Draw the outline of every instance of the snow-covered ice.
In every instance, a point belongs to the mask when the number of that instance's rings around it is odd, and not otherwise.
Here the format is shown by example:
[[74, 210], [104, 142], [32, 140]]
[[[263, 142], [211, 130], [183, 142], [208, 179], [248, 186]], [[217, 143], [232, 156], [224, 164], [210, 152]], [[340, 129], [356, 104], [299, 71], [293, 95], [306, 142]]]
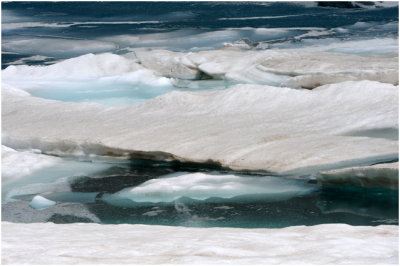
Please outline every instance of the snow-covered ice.
[[175, 227], [148, 225], [126, 225], [72, 224], [35, 223], [29, 224], [2, 222], [2, 264], [160, 264], [283, 264], [398, 264], [398, 226], [391, 225], [369, 226], [351, 226], [343, 224], [325, 224], [313, 226], [298, 226], [279, 229], [202, 228]]
[[339, 169], [332, 170], [328, 171], [323, 171], [317, 174], [316, 177], [318, 181], [325, 185], [329, 184], [332, 185], [338, 184], [336, 185], [353, 185], [365, 187], [385, 187], [394, 189], [398, 189], [399, 183], [399, 177], [398, 162], [394, 163], [378, 164], [370, 166], [362, 166]]
[[31, 152], [19, 152], [13, 149], [6, 146], [2, 145], [2, 184], [6, 183], [13, 179], [23, 176], [28, 175], [37, 170], [54, 165], [60, 163], [61, 159], [59, 158]]
[[167, 78], [193, 79], [200, 78], [205, 74], [213, 78], [230, 80], [245, 83], [258, 83], [294, 87], [314, 88], [321, 85], [353, 80], [372, 80], [398, 85], [398, 57], [366, 56], [352, 55], [291, 49], [254, 51], [249, 51], [233, 48], [226, 48], [217, 50], [184, 53], [165, 50], [140, 50], [124, 55], [118, 55], [107, 53], [95, 55], [89, 54], [67, 60], [48, 66], [10, 66], [2, 71], [3, 81], [12, 85], [28, 87], [27, 83], [31, 86], [51, 81], [75, 80], [113, 76], [121, 78], [131, 77], [135, 73], [140, 73], [135, 80], [149, 84], [164, 85], [171, 81]]
[[174, 91], [137, 105], [109, 107], [92, 103], [69, 103], [49, 100], [23, 95], [16, 89], [3, 84], [3, 130], [3, 144], [15, 149], [40, 149], [43, 153], [62, 154], [89, 154], [123, 156], [131, 155], [138, 157], [165, 160], [175, 159], [180, 161], [203, 162], [211, 161], [236, 170], [258, 170], [283, 173], [303, 173], [384, 162], [398, 158], [398, 143], [396, 139], [370, 135], [368, 131], [383, 129], [398, 130], [398, 86], [372, 81], [349, 81], [324, 86], [311, 90], [294, 90], [289, 88], [258, 85], [238, 85], [221, 91], [185, 92]]

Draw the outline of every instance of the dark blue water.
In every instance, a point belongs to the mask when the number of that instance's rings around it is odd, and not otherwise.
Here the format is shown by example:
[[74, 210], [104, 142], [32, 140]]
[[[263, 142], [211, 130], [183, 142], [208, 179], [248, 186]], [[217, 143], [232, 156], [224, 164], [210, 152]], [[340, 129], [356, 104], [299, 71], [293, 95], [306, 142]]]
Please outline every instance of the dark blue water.
[[[301, 45], [303, 38], [294, 38], [313, 29], [330, 30], [328, 35], [315, 37], [308, 36], [303, 39], [321, 39], [327, 38], [352, 39], [383, 37], [398, 37], [398, 7], [376, 8], [345, 8], [319, 7], [316, 3], [266, 2], [114, 2], [6, 2], [2, 4], [2, 48], [2, 69], [11, 64], [50, 64], [59, 58], [67, 58], [93, 52], [106, 52], [125, 53], [127, 48], [144, 47], [159, 47], [174, 50], [196, 50], [221, 48], [224, 42], [233, 42], [246, 37], [252, 41], [260, 42]], [[260, 29], [282, 29], [282, 34], [260, 34], [253, 30]], [[128, 37], [141, 36], [137, 42], [133, 40], [127, 41]], [[206, 33], [223, 31], [223, 33], [210, 36]], [[143, 38], [152, 38], [154, 34], [154, 41], [143, 42]], [[67, 41], [65, 47], [58, 44], [63, 40]], [[96, 41], [93, 43], [81, 43], [84, 41]]]

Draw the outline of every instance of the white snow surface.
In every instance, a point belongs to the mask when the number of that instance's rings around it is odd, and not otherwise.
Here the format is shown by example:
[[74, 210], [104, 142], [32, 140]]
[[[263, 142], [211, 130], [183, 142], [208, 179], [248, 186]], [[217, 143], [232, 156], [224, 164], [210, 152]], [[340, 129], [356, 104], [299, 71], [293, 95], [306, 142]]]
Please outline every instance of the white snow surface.
[[366, 187], [385, 187], [394, 189], [398, 189], [399, 183], [399, 174], [398, 167], [399, 165], [397, 161], [396, 163], [376, 164], [378, 165], [366, 166], [352, 167], [327, 171], [323, 171], [315, 175], [319, 182], [326, 185], [327, 184], [333, 185], [338, 184], [346, 184], [359, 186]]
[[24, 152], [19, 152], [13, 149], [6, 146], [2, 145], [2, 183], [4, 184], [13, 179], [27, 175], [28, 175], [40, 169], [52, 166], [61, 162], [61, 159], [56, 157], [44, 155], [26, 151]]
[[170, 79], [156, 75], [153, 70], [149, 70], [138, 64], [135, 55], [129, 54], [122, 56], [109, 53], [101, 54], [88, 54], [65, 60], [55, 64], [46, 66], [34, 66], [22, 65], [16, 66], [12, 65], [2, 71], [2, 77], [4, 82], [17, 86], [28, 91], [44, 84], [53, 84], [69, 82], [98, 80], [108, 82], [111, 80], [116, 81], [127, 81], [133, 83], [142, 83], [157, 86], [170, 84]]
[[225, 264], [330, 264], [398, 264], [398, 226], [388, 225], [372, 226], [351, 226], [343, 224], [327, 224], [312, 226], [297, 226], [280, 229], [203, 228], [196, 228], [144, 225], [127, 225], [69, 224], [36, 223], [29, 224], [2, 222], [2, 264], [212, 264], [216, 265]]
[[[361, 133], [384, 128], [398, 131], [398, 87], [388, 84], [370, 81], [350, 81], [320, 87], [311, 91], [258, 85], [238, 85], [221, 91], [185, 92], [174, 91], [137, 105], [109, 107], [92, 103], [69, 103], [37, 98], [22, 94], [16, 89], [3, 84], [2, 120], [3, 143], [11, 148], [38, 149], [45, 153], [64, 154], [80, 153], [103, 155], [123, 155], [132, 154], [136, 156], [157, 159], [176, 159], [182, 161], [205, 162], [210, 160], [235, 170], [245, 169], [287, 173], [309, 172], [313, 170], [326, 170], [374, 163], [396, 158], [398, 153], [398, 139], [376, 136]], [[362, 132], [351, 136], [354, 131]]]
[[[181, 73], [175, 75], [170, 66], [179, 63], [180, 66], [185, 66], [192, 71], [196, 69], [213, 77], [248, 83], [260, 83], [273, 84], [288, 80], [282, 85], [297, 88], [301, 87], [314, 88], [321, 85], [351, 80], [373, 80], [398, 85], [398, 66], [396, 57], [366, 56], [299, 50], [283, 50], [245, 51], [233, 48], [223, 49], [184, 54], [176, 53], [173, 57], [170, 51], [165, 57], [165, 51], [159, 50], [151, 51], [152, 56], [147, 56], [159, 70], [161, 65], [170, 70], [169, 77], [180, 77]], [[295, 75], [295, 78], [288, 78]], [[154, 66], [146, 65], [151, 68]]]

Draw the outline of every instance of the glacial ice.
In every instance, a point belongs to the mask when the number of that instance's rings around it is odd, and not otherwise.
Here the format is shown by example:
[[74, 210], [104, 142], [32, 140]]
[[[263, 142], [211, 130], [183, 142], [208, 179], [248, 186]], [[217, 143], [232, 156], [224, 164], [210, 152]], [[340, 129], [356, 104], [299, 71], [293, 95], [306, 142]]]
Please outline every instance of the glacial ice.
[[84, 153], [88, 154], [124, 156], [130, 154], [134, 156], [165, 160], [173, 160], [203, 162], [211, 161], [236, 170], [259, 170], [283, 173], [304, 172], [309, 173], [316, 171], [370, 164], [396, 159], [398, 155], [398, 140], [347, 135], [351, 132], [385, 128], [398, 128], [398, 88], [390, 84], [368, 81], [350, 81], [320, 87], [312, 91], [256, 85], [238, 85], [221, 91], [185, 92], [174, 91], [155, 98], [138, 105], [110, 107], [94, 104], [67, 103], [20, 95], [3, 83], [3, 144], [16, 149], [39, 149], [46, 153], [63, 154]]
[[36, 195], [32, 200], [29, 205], [30, 206], [35, 209], [40, 210], [47, 208], [56, 204], [56, 202], [49, 200], [39, 195]]
[[258, 197], [264, 200], [273, 201], [285, 200], [294, 197], [311, 193], [319, 188], [315, 185], [307, 184], [306, 181], [296, 180], [270, 176], [266, 177], [258, 177], [230, 175], [214, 175], [202, 173], [194, 173], [190, 174], [184, 174], [179, 176], [159, 178], [150, 180], [138, 186], [124, 189], [121, 191], [107, 197], [102, 197], [109, 203], [118, 205], [118, 202], [126, 202], [119, 199], [128, 199], [135, 202], [139, 202], [158, 203], [158, 202], [171, 203], [182, 198], [188, 198], [196, 200], [205, 200], [209, 201], [215, 199], [230, 199], [232, 202], [232, 198], [242, 196], [241, 198], [250, 197]]
[[265, 265], [278, 264], [398, 264], [398, 226], [391, 225], [369, 226], [351, 226], [343, 224], [324, 224], [313, 226], [297, 226], [278, 229], [203, 228], [177, 227], [149, 225], [105, 225], [76, 223], [72, 224], [34, 223], [28, 224], [2, 222], [2, 264], [20, 263], [33, 264], [102, 264], [227, 264], [261, 264]]

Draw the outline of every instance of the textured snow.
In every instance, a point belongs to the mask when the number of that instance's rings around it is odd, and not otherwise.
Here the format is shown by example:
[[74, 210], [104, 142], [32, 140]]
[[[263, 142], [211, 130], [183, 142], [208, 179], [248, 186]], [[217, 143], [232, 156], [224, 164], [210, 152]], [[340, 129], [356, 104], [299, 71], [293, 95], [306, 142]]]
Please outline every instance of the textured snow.
[[37, 170], [51, 166], [60, 163], [61, 159], [54, 157], [35, 153], [26, 151], [24, 152], [19, 152], [13, 149], [6, 146], [2, 145], [2, 183], [4, 184], [13, 179], [30, 174]]
[[369, 134], [352, 136], [351, 132], [388, 128], [394, 131], [398, 130], [398, 88], [393, 85], [369, 81], [346, 82], [323, 86], [311, 91], [256, 85], [238, 85], [221, 91], [197, 92], [171, 92], [137, 105], [129, 106], [106, 107], [96, 104], [67, 103], [20, 95], [17, 91], [3, 84], [2, 122], [3, 143], [11, 148], [39, 149], [46, 153], [63, 154], [88, 154], [125, 156], [130, 153], [135, 156], [156, 159], [175, 159], [183, 161], [205, 162], [210, 160], [233, 169], [244, 169], [288, 173], [310, 172], [318, 170], [324, 170], [370, 164], [394, 159], [398, 157], [398, 141], [393, 139], [367, 136]]
[[345, 184], [366, 187], [385, 187], [394, 189], [398, 189], [399, 179], [398, 162], [394, 163], [380, 164], [369, 166], [357, 167], [353, 167], [320, 172], [316, 177], [322, 184], [339, 185]]
[[38, 195], [34, 197], [28, 205], [35, 209], [40, 210], [47, 208], [56, 204], [56, 202], [49, 200], [39, 195]]
[[328, 224], [312, 226], [298, 226], [279, 229], [200, 228], [171, 227], [165, 226], [131, 225], [69, 224], [64, 225], [48, 223], [21, 224], [2, 222], [2, 264], [215, 264], [362, 264], [398, 264], [398, 226], [381, 225], [376, 227], [364, 226], [351, 226], [343, 224]]
[[[199, 72], [205, 73], [211, 77], [249, 83], [262, 83], [276, 85], [283, 82], [283, 86], [313, 88], [321, 85], [353, 80], [373, 80], [398, 85], [398, 71], [397, 58], [370, 56], [349, 55], [332, 53], [296, 50], [281, 50], [247, 51], [231, 48], [219, 49], [221, 50], [203, 51], [195, 53], [182, 53], [159, 50], [137, 52], [138, 56], [143, 62], [145, 66], [169, 77], [184, 78], [193, 78], [199, 75]], [[289, 79], [289, 75], [295, 77]]]
[[89, 54], [66, 60], [50, 66], [10, 66], [2, 71], [3, 81], [9, 84], [29, 88], [39, 83], [48, 82], [94, 78], [113, 77], [118, 80], [123, 79], [157, 85], [165, 85], [171, 82], [169, 78], [194, 79], [209, 77], [244, 83], [257, 83], [298, 88], [314, 88], [321, 85], [336, 83], [344, 81], [371, 80], [398, 85], [398, 57], [366, 56], [288, 49], [282, 50], [244, 50], [231, 47], [218, 50], [185, 53], [162, 50], [139, 50], [123, 56], [106, 53], [97, 55]]
[[201, 173], [192, 173], [172, 177], [168, 177], [149, 180], [138, 186], [124, 189], [105, 199], [111, 203], [119, 199], [129, 199], [136, 202], [165, 202], [170, 203], [183, 197], [198, 200], [204, 200], [212, 198], [224, 199], [228, 199], [239, 196], [257, 196], [265, 200], [285, 200], [293, 197], [307, 194], [313, 192], [318, 188], [314, 185], [307, 184], [303, 181], [287, 179], [269, 176], [270, 177], [248, 177], [233, 175], [213, 175]]
[[153, 85], [168, 85], [170, 82], [168, 78], [162, 77], [155, 75], [153, 71], [149, 70], [138, 64], [135, 56], [131, 54], [123, 56], [107, 53], [101, 54], [88, 54], [66, 60], [47, 66], [29, 66], [25, 65], [15, 66], [10, 66], [2, 71], [2, 75], [3, 81], [26, 89], [33, 88], [46, 83], [55, 84], [64, 82], [96, 80], [111, 81], [109, 80], [119, 81], [140, 82]]

